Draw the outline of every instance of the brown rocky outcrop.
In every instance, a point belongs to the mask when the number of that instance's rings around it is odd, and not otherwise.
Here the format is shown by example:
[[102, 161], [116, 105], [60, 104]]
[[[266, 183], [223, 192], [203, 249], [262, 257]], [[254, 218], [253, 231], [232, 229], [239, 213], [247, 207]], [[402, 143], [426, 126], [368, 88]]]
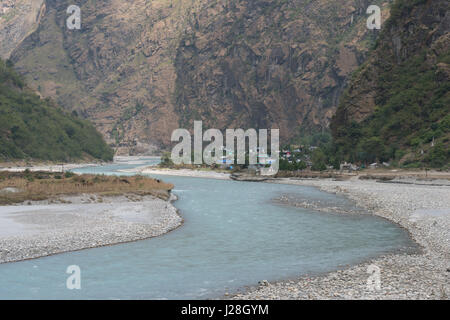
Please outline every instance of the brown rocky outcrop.
[[169, 145], [171, 131], [179, 127], [192, 128], [193, 120], [204, 120], [205, 127], [228, 128], [280, 128], [282, 140], [286, 141], [298, 135], [300, 127], [310, 129], [327, 127], [336, 108], [338, 99], [349, 76], [364, 59], [369, 46], [377, 36], [366, 28], [366, 9], [371, 4], [386, 4], [390, 1], [348, 0], [293, 0], [289, 1], [247, 0], [198, 0], [188, 1], [174, 0], [165, 2], [140, 0], [126, 1], [116, 0], [78, 1], [82, 14], [82, 30], [70, 30], [66, 28], [67, 8], [73, 2], [65, 0], [45, 0], [46, 11], [37, 29], [21, 43], [11, 56], [16, 67], [41, 95], [53, 97], [62, 105], [90, 119], [120, 153], [141, 152]]

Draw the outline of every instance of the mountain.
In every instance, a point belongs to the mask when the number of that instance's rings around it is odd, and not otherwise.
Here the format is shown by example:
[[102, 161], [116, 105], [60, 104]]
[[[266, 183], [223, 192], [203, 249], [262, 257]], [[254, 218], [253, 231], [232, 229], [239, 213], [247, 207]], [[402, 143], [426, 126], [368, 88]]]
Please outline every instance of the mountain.
[[338, 99], [349, 75], [364, 60], [367, 49], [377, 34], [366, 29], [366, 10], [370, 4], [378, 4], [382, 2], [358, 1], [260, 1], [248, 0], [211, 3], [208, 8], [191, 17], [191, 27], [184, 35], [179, 46], [175, 63], [177, 74], [175, 92], [176, 110], [182, 126], [190, 128], [194, 120], [202, 119], [208, 126], [216, 128], [279, 128], [282, 139], [286, 142], [304, 132], [327, 128], [336, 108]]
[[44, 0], [0, 0], [0, 58], [8, 59], [13, 50], [30, 34], [36, 29], [40, 22], [40, 18], [45, 10], [45, 5]]
[[0, 60], [0, 160], [5, 161], [13, 159], [19, 159], [65, 161], [71, 161], [81, 159], [91, 159], [112, 160], [113, 152], [106, 144], [101, 136], [89, 122], [80, 119], [73, 114], [66, 113], [59, 107], [53, 104], [50, 99], [43, 100], [29, 89], [21, 77], [13, 69], [10, 63], [6, 63]]
[[370, 54], [367, 60], [354, 74], [343, 96], [331, 124], [333, 135], [338, 151], [343, 159], [366, 162], [394, 160], [400, 164], [413, 167], [428, 165], [435, 167], [442, 167], [450, 163], [450, 22], [449, 2], [445, 0], [397, 0], [392, 7], [390, 19], [385, 24], [374, 49]]
[[42, 96], [54, 98], [58, 103], [92, 121], [109, 143], [118, 148], [119, 153], [134, 153], [145, 152], [169, 146], [171, 132], [179, 127], [192, 129], [193, 120], [204, 120], [205, 127], [224, 128], [280, 128], [282, 141], [287, 142], [306, 130], [312, 131], [327, 127], [337, 107], [339, 97], [351, 73], [364, 61], [369, 48], [374, 43], [377, 32], [366, 29], [367, 9], [369, 5], [377, 4], [383, 7], [383, 18], [388, 15], [388, 1], [374, 0], [226, 0], [156, 1], [82, 0], [77, 2], [81, 9], [81, 30], [68, 30], [66, 26], [67, 8], [74, 3], [68, 0], [45, 0], [38, 27], [13, 52], [10, 57], [17, 69]]

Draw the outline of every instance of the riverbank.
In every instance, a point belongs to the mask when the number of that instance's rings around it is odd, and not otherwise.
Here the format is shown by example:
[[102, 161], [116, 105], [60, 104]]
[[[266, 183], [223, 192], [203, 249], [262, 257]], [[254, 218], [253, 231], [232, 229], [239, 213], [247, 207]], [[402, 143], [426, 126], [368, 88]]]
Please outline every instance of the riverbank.
[[[232, 299], [376, 299], [447, 299], [450, 295], [450, 188], [446, 186], [382, 183], [371, 180], [359, 180], [357, 176], [345, 181], [335, 181], [330, 179], [310, 180], [279, 179], [270, 182], [298, 185], [314, 186], [324, 191], [344, 195], [369, 212], [394, 222], [407, 229], [413, 239], [421, 248], [420, 253], [408, 254], [390, 254], [350, 267], [323, 275], [302, 277], [298, 279], [271, 284], [264, 281], [259, 287], [253, 288], [242, 294], [234, 295]], [[371, 264], [380, 268], [381, 289], [371, 291], [367, 285], [367, 280], [370, 275], [366, 272]], [[290, 205], [302, 206], [302, 203], [291, 199]]]
[[[281, 178], [271, 179], [266, 182], [310, 186], [314, 186], [324, 191], [346, 196], [365, 211], [389, 220], [405, 228], [420, 248], [419, 252], [412, 253], [390, 254], [333, 272], [321, 275], [303, 277], [299, 279], [271, 284], [262, 281], [262, 285], [232, 297], [234, 299], [447, 299], [450, 294], [450, 190], [446, 174], [438, 172], [434, 175], [427, 173], [392, 170], [386, 173], [381, 170], [367, 170], [358, 174], [344, 174], [343, 179], [311, 179]], [[207, 178], [215, 178], [215, 172], [188, 170], [163, 170], [146, 168], [142, 173], [167, 174]], [[381, 290], [370, 291], [367, 285], [367, 280], [370, 275], [366, 272], [371, 264], [380, 268]], [[287, 199], [283, 204], [316, 209], [317, 204], [305, 203], [300, 199]], [[340, 212], [331, 208], [320, 208], [321, 211]], [[360, 214], [356, 210], [353, 214]]]
[[177, 210], [171, 203], [175, 198], [166, 201], [150, 195], [125, 194], [111, 197], [86, 194], [61, 197], [57, 200], [28, 201], [27, 204], [0, 207], [0, 263], [11, 262], [47, 256], [60, 253], [142, 240], [162, 235], [181, 226], [183, 222]]
[[0, 172], [0, 205], [7, 205], [26, 202], [27, 201], [48, 200], [57, 200], [62, 196], [84, 194], [89, 194], [103, 196], [117, 196], [125, 194], [150, 195], [166, 200], [170, 199], [169, 198], [174, 185], [165, 183], [160, 180], [141, 176], [121, 177], [117, 176], [97, 175], [87, 174], [77, 175], [71, 172], [67, 172], [63, 174], [45, 171], [31, 172]]
[[48, 172], [61, 173], [78, 168], [99, 166], [99, 163], [75, 163], [57, 164], [51, 163], [53, 164], [42, 164], [44, 163], [29, 165], [21, 165], [17, 166], [16, 164], [8, 163], [0, 164], [0, 171], [15, 172], [23, 172], [27, 170], [31, 172], [35, 172], [44, 171]]
[[182, 222], [176, 208], [170, 203], [175, 199], [171, 192], [173, 185], [159, 180], [141, 176], [125, 177], [87, 174], [77, 175], [71, 172], [29, 171], [25, 172], [9, 171], [0, 173], [0, 263], [30, 259], [65, 252], [146, 239], [164, 234], [180, 226]]
[[171, 176], [179, 176], [210, 179], [229, 180], [230, 178], [230, 173], [225, 173], [209, 170], [203, 170], [181, 169], [166, 169], [155, 167], [150, 167], [146, 166], [146, 167], [130, 169], [118, 170], [120, 172], [125, 172], [123, 173], [132, 172], [136, 172], [140, 174], [168, 175]]

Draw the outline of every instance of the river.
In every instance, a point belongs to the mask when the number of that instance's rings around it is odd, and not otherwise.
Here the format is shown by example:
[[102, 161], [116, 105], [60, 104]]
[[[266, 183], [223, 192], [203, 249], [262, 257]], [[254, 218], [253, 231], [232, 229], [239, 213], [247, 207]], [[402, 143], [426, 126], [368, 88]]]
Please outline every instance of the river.
[[[294, 278], [301, 275], [322, 273], [392, 251], [408, 249], [413, 245], [405, 230], [386, 220], [365, 213], [357, 215], [328, 213], [276, 204], [271, 200], [284, 194], [339, 207], [352, 207], [352, 203], [342, 197], [322, 192], [312, 187], [166, 176], [160, 178], [175, 185], [174, 193], [180, 198], [175, 204], [185, 221], [184, 225], [176, 230], [160, 237], [136, 242], [61, 254], [37, 259], [0, 265], [0, 299], [199, 299], [220, 297], [227, 292], [235, 292], [263, 280], [273, 281]], [[143, 162], [123, 163], [77, 169], [76, 172], [118, 174], [117, 170], [155, 163], [153, 159], [144, 159]], [[66, 286], [66, 270], [69, 265], [78, 265], [81, 270], [81, 290], [68, 290]]]

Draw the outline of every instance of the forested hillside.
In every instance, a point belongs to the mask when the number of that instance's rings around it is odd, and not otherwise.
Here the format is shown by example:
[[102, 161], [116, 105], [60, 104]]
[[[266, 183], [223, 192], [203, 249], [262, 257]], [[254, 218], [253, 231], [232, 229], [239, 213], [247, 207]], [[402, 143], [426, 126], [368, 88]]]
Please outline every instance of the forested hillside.
[[397, 0], [392, 7], [390, 19], [386, 22], [375, 47], [368, 59], [355, 74], [341, 100], [339, 107], [331, 125], [339, 157], [353, 162], [395, 161], [402, 165], [413, 167], [428, 165], [435, 167], [441, 167], [449, 164], [450, 154], [450, 25], [449, 1], [445, 0], [428, 1], [424, 0]]
[[43, 100], [26, 87], [24, 80], [14, 71], [11, 64], [0, 60], [0, 161], [15, 159], [66, 161], [88, 158], [95, 158], [105, 160], [112, 160], [113, 152], [106, 144], [102, 137], [90, 123], [62, 110], [48, 99]]

